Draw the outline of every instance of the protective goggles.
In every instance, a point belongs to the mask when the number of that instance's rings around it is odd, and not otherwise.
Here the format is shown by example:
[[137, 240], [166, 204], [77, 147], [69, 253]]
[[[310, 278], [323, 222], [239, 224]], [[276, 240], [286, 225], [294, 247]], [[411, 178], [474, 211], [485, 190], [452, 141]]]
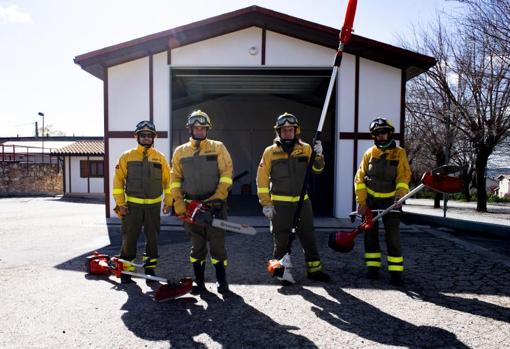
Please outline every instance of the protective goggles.
[[142, 129], [146, 127], [152, 130], [155, 130], [155, 125], [150, 121], [145, 120], [140, 122], [136, 125], [136, 129]]
[[188, 125], [191, 126], [195, 125], [195, 123], [198, 123], [200, 125], [205, 126], [209, 126], [209, 123], [206, 117], [202, 115], [195, 115], [188, 118]]
[[372, 121], [369, 127], [370, 130], [383, 127], [389, 129], [390, 127], [387, 122], [386, 120], [381, 119], [377, 119], [373, 121]]
[[294, 115], [290, 114], [285, 114], [280, 116], [279, 116], [276, 122], [276, 127], [282, 127], [286, 124], [288, 124], [294, 126], [298, 126], [299, 124], [298, 120]]

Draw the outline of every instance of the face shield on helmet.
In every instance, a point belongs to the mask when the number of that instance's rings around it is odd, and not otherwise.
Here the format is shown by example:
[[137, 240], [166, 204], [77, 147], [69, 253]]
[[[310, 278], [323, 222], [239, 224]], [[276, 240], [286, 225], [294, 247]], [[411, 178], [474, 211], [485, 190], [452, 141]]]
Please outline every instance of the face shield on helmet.
[[[201, 140], [206, 139], [208, 130], [212, 128], [212, 124], [208, 115], [200, 110], [195, 110], [188, 116], [187, 121], [185, 126], [189, 129], [190, 136], [196, 140]], [[205, 135], [195, 135], [193, 128], [195, 126], [201, 126], [206, 127]]]
[[[145, 147], [150, 147], [154, 144], [154, 139], [157, 135], [156, 129], [154, 123], [148, 120], [143, 120], [136, 125], [135, 132], [134, 134], [137, 139], [138, 144], [139, 144]], [[150, 142], [146, 141], [141, 142], [141, 138], [148, 139], [146, 138], [150, 139]]]

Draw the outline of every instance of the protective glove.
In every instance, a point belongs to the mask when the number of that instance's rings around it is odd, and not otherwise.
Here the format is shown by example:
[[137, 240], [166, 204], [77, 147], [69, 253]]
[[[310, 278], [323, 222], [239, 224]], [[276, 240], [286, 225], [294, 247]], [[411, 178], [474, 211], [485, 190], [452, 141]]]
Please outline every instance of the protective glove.
[[164, 205], [162, 209], [163, 214], [166, 215], [170, 213], [172, 208], [172, 206]]
[[361, 215], [361, 216], [365, 216], [367, 208], [366, 204], [359, 204], [357, 209], [357, 213]]
[[[401, 209], [402, 205], [403, 204], [399, 204], [395, 206], [394, 209], [396, 210]], [[401, 197], [398, 195], [396, 195], [395, 197], [395, 201], [396, 203], [399, 199], [400, 200]]]
[[314, 145], [313, 148], [317, 156], [321, 156], [323, 152], [323, 149], [322, 144], [320, 140], [316, 140]]
[[272, 220], [276, 214], [276, 210], [275, 210], [274, 206], [270, 205], [267, 205], [263, 207], [263, 213], [266, 217], [267, 219]]

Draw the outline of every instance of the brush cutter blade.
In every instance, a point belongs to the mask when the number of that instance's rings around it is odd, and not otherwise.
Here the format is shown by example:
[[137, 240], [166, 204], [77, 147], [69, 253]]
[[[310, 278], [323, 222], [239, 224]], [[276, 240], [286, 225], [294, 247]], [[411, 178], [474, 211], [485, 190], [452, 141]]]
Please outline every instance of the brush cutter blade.
[[354, 246], [354, 240], [359, 233], [357, 229], [353, 229], [355, 230], [349, 232], [343, 231], [334, 232], [330, 234], [328, 241], [328, 246], [335, 251], [343, 253], [347, 253], [353, 250]]
[[87, 256], [85, 264], [86, 270], [88, 274], [95, 275], [107, 275], [111, 274], [111, 272], [108, 264], [110, 259], [107, 255], [101, 254], [95, 251], [93, 255]]
[[464, 187], [464, 182], [461, 178], [444, 175], [437, 174], [432, 172], [427, 172], [423, 174], [421, 181], [424, 185], [436, 191], [444, 193], [456, 193], [462, 191]]
[[184, 295], [192, 291], [192, 278], [182, 278], [178, 284], [172, 283], [170, 282], [159, 287], [155, 294], [155, 300], [159, 302], [163, 302], [171, 300]]
[[462, 167], [457, 166], [453, 165], [444, 165], [432, 170], [433, 175], [434, 174], [441, 175], [446, 175], [451, 174], [462, 171]]

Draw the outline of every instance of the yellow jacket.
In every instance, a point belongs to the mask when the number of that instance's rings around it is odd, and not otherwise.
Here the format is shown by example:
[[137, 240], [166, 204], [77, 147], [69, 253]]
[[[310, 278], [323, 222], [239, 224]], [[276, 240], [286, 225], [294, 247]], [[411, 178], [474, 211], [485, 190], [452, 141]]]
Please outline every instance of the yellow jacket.
[[113, 181], [113, 196], [118, 206], [125, 206], [127, 201], [138, 204], [153, 204], [161, 202], [161, 193], [164, 192], [164, 206], [172, 206], [172, 201], [170, 187], [170, 168], [164, 154], [153, 148], [147, 149], [146, 158], [144, 162], [144, 154], [145, 148], [140, 145], [123, 153], [119, 159], [115, 169], [115, 173]]
[[226, 200], [228, 195], [228, 191], [232, 184], [233, 166], [231, 156], [222, 142], [207, 139], [198, 141], [191, 138], [188, 142], [177, 147], [173, 154], [171, 174], [171, 185], [172, 195], [175, 201], [174, 208], [177, 215], [185, 214], [186, 206], [184, 199], [195, 199], [204, 201], [217, 200]]
[[385, 199], [397, 196], [401, 197], [408, 193], [409, 189], [408, 185], [411, 177], [411, 171], [405, 150], [398, 146], [384, 150], [384, 151], [374, 145], [365, 152], [355, 177], [355, 189], [357, 203], [365, 206], [368, 194], [375, 199]]
[[[298, 203], [304, 179], [306, 168], [312, 152], [312, 149], [310, 145], [300, 140], [296, 143], [290, 155], [283, 150], [277, 137], [274, 144], [265, 149], [258, 167], [257, 176], [257, 192], [261, 206], [273, 205], [273, 201], [289, 204]], [[312, 169], [312, 173], [321, 173], [325, 166], [323, 155], [315, 157]], [[308, 195], [305, 195], [304, 199], [308, 200]]]

